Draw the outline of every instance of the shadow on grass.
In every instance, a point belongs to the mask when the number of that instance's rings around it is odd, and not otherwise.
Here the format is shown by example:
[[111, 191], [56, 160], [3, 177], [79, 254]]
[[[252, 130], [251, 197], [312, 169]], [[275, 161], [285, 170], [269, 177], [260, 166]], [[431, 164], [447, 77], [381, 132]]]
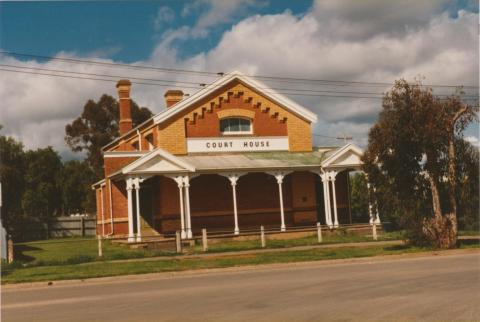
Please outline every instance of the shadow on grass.
[[25, 263], [33, 262], [35, 259], [34, 257], [27, 255], [23, 252], [32, 251], [36, 251], [41, 250], [41, 248], [23, 244], [21, 245], [15, 245], [14, 248], [15, 260]]
[[387, 246], [383, 249], [390, 251], [399, 251], [406, 250], [412, 248], [412, 246], [407, 244], [408, 245], [397, 245]]

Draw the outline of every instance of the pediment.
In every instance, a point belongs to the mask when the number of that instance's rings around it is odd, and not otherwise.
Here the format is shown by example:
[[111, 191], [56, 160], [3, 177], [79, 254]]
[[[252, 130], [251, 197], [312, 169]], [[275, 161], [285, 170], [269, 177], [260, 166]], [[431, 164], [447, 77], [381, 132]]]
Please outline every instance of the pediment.
[[[317, 116], [312, 112], [262, 83], [252, 77], [246, 76], [239, 72], [234, 72], [226, 75], [185, 99], [174, 105], [165, 111], [154, 116], [154, 122], [158, 124], [165, 121], [170, 120], [179, 114], [189, 110], [186, 118], [191, 121], [195, 119], [196, 115], [201, 115], [205, 110], [209, 111], [220, 103], [219, 101], [227, 99], [228, 92], [236, 93], [240, 92], [245, 93], [244, 97], [252, 102], [252, 104], [258, 105], [262, 110], [266, 110], [273, 115], [277, 114], [292, 113], [305, 120], [313, 123], [317, 121]], [[201, 105], [198, 110], [191, 111], [191, 107]], [[219, 93], [220, 88], [229, 88], [223, 93]], [[280, 118], [286, 116], [280, 114]]]
[[359, 167], [364, 164], [361, 159], [363, 155], [363, 151], [359, 148], [351, 144], [347, 144], [335, 152], [325, 160], [322, 163], [322, 167]]
[[122, 174], [161, 173], [191, 172], [192, 172], [196, 169], [189, 164], [162, 149], [156, 149], [139, 159], [133, 162], [122, 169]]

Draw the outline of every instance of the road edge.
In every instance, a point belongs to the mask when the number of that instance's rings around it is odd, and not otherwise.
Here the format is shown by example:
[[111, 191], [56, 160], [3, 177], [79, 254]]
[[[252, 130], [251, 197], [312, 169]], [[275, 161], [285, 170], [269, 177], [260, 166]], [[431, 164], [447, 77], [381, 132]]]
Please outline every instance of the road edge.
[[366, 257], [321, 260], [287, 263], [276, 263], [215, 268], [166, 272], [161, 272], [123, 275], [82, 279], [78, 279], [47, 281], [19, 283], [13, 284], [1, 284], [1, 290], [16, 290], [38, 288], [46, 288], [66, 286], [84, 286], [93, 284], [112, 283], [119, 283], [127, 281], [141, 281], [155, 279], [182, 277], [221, 273], [245, 272], [268, 269], [283, 269], [288, 267], [295, 268], [307, 267], [313, 264], [321, 266], [346, 265], [356, 263], [363, 263], [367, 264], [379, 262], [396, 261], [410, 259], [420, 259], [428, 257], [441, 257], [466, 254], [480, 254], [480, 249], [476, 248], [470, 248], [468, 249], [460, 249], [431, 251], [390, 255], [382, 255]]

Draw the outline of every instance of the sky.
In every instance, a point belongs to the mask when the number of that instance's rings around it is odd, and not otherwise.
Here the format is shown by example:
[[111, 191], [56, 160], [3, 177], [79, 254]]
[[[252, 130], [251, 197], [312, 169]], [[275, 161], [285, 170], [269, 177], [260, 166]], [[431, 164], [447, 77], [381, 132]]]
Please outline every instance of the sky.
[[[478, 94], [479, 72], [478, 1], [416, 0], [393, 1], [373, 0], [320, 0], [316, 1], [258, 0], [193, 0], [187, 1], [90, 2], [0, 2], [0, 51], [66, 58], [200, 71], [223, 72], [238, 70], [246, 74], [343, 81], [391, 83], [402, 77], [411, 82], [421, 78], [425, 84], [464, 85], [467, 95]], [[109, 81], [64, 78], [18, 72], [30, 67], [133, 78], [148, 78], [182, 82], [209, 83], [215, 79], [210, 76], [104, 66], [5, 54], [0, 55], [0, 115], [1, 133], [21, 140], [29, 150], [52, 145], [66, 160], [83, 156], [71, 152], [64, 142], [65, 126], [81, 114], [85, 102], [89, 99], [98, 99], [104, 92], [116, 97], [114, 77]], [[282, 82], [269, 80], [265, 85], [313, 95], [286, 95], [319, 115], [319, 122], [313, 126], [315, 145], [337, 145], [343, 143], [336, 136], [349, 135], [361, 147], [366, 147], [368, 131], [381, 111], [381, 98], [359, 98], [369, 94], [346, 94], [353, 97], [330, 97], [317, 94], [337, 92], [376, 93], [380, 96], [392, 86], [366, 85], [333, 86], [320, 82]], [[196, 90], [179, 83], [166, 86], [133, 84], [132, 99], [156, 113], [165, 109], [163, 94], [168, 88], [179, 88], [190, 94]], [[465, 137], [478, 146], [478, 124], [468, 127]], [[453, 87], [435, 87], [434, 92], [440, 95], [453, 94]]]

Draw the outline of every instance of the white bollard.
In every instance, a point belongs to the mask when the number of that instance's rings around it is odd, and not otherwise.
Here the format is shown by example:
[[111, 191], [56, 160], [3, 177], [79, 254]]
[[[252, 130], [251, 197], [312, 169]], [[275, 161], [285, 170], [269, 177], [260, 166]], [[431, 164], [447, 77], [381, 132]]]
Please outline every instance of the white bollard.
[[376, 223], [373, 223], [372, 228], [372, 230], [373, 240], [377, 241], [377, 230]]
[[207, 231], [204, 227], [204, 229], [202, 229], [202, 248], [204, 252], [208, 251], [208, 242], [207, 235]]
[[98, 243], [98, 257], [103, 257], [102, 241], [102, 237], [99, 235], [98, 237], [97, 235]]
[[321, 225], [318, 221], [317, 226], [317, 233], [318, 243], [322, 243], [322, 236]]
[[265, 235], [264, 228], [262, 225], [260, 228], [261, 237], [260, 235], [261, 239], [261, 247], [264, 248], [266, 247], [266, 240]]

